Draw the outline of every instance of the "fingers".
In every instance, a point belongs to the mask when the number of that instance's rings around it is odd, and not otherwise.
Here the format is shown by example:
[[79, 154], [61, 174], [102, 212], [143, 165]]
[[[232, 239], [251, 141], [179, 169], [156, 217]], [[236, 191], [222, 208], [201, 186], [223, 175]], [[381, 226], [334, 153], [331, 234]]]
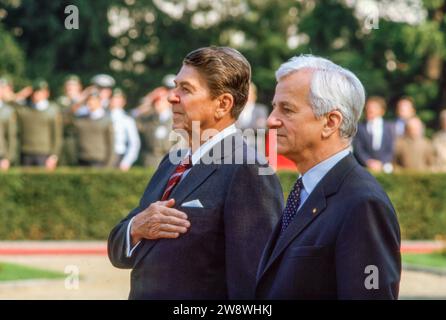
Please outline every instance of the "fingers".
[[172, 232], [168, 232], [160, 231], [158, 235], [159, 238], [167, 238], [172, 239], [177, 238], [179, 237], [179, 233]]
[[160, 206], [159, 208], [159, 212], [164, 215], [167, 216], [172, 216], [176, 217], [180, 219], [186, 219], [188, 218], [186, 214], [186, 213], [183, 212], [173, 208], [163, 207], [165, 206]]
[[177, 233], [181, 233], [182, 234], [187, 232], [187, 228], [185, 227], [168, 224], [161, 224], [159, 228], [159, 232]]
[[170, 208], [174, 206], [175, 204], [175, 199], [171, 198], [171, 199], [164, 201], [158, 201], [158, 204], [166, 207], [170, 207]]
[[158, 218], [160, 224], [167, 224], [175, 226], [183, 227], [188, 228], [190, 227], [190, 223], [188, 220], [180, 218], [173, 216], [160, 215]]

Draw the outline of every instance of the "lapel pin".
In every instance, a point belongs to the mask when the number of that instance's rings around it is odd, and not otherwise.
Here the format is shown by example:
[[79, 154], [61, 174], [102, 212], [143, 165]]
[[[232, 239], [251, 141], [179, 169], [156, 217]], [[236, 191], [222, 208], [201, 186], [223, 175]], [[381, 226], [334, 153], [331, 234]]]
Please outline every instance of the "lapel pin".
[[313, 208], [312, 213], [315, 214], [317, 213], [317, 208]]

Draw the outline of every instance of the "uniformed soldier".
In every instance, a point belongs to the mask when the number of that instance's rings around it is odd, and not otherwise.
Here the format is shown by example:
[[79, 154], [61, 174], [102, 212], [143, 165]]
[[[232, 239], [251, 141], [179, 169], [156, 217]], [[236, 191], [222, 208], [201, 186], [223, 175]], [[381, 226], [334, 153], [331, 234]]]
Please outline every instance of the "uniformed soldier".
[[141, 136], [142, 144], [142, 155], [144, 167], [157, 167], [164, 155], [169, 152], [173, 143], [169, 139], [172, 128], [172, 113], [170, 104], [167, 100], [169, 90], [164, 87], [159, 87], [151, 93], [153, 95], [152, 106], [153, 112], [140, 115], [137, 119], [137, 125]]
[[44, 79], [39, 79], [33, 82], [33, 92], [28, 104], [24, 106], [17, 106], [21, 160], [22, 164], [26, 166], [44, 166], [49, 169], [54, 169], [57, 165], [62, 143], [62, 133], [63, 129], [62, 118], [59, 107], [54, 103], [49, 101], [50, 92], [48, 84]]
[[104, 109], [101, 105], [101, 99], [100, 99], [98, 90], [93, 90], [87, 99], [86, 104], [89, 108], [89, 112], [88, 116], [80, 117], [74, 119], [74, 125], [77, 143], [78, 145], [78, 162], [80, 166], [101, 167], [110, 167], [113, 165], [114, 153], [114, 140], [113, 125], [111, 120]]
[[8, 170], [15, 157], [16, 151], [17, 134], [16, 129], [16, 114], [14, 109], [4, 98], [5, 90], [9, 84], [6, 78], [0, 78], [0, 170]]
[[64, 85], [64, 94], [56, 100], [61, 108], [62, 116], [63, 116], [64, 130], [63, 136], [64, 136], [62, 149], [60, 161], [60, 165], [71, 166], [77, 165], [76, 144], [73, 121], [74, 114], [71, 110], [74, 104], [81, 102], [83, 98], [82, 91], [82, 84], [80, 78], [75, 75], [69, 75], [65, 78]]
[[91, 84], [95, 86], [99, 91], [99, 96], [101, 101], [101, 105], [107, 112], [110, 102], [110, 100], [112, 96], [112, 90], [115, 85], [115, 81], [114, 78], [109, 75], [105, 74], [99, 74], [94, 76], [91, 80]]

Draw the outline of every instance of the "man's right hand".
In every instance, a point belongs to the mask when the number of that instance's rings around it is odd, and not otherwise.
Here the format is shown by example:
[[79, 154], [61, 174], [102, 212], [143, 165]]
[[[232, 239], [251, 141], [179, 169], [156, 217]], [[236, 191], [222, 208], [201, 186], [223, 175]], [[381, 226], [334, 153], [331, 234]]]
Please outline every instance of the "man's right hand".
[[162, 238], [177, 238], [181, 233], [186, 233], [191, 224], [187, 219], [187, 215], [183, 212], [172, 208], [176, 202], [173, 198], [167, 201], [158, 201], [152, 204], [143, 211], [136, 215], [132, 222], [130, 233], [133, 246], [143, 239], [150, 239], [152, 240]]

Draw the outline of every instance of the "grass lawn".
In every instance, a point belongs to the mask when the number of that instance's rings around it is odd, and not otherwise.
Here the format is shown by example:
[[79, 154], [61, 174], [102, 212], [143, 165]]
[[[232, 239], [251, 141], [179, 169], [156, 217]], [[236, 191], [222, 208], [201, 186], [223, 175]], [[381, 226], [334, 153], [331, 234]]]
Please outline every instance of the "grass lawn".
[[442, 268], [446, 269], [446, 254], [436, 253], [431, 253], [427, 254], [403, 254], [402, 256], [402, 262], [411, 265], [431, 267]]
[[29, 279], [54, 279], [67, 277], [64, 273], [44, 270], [26, 266], [16, 264], [0, 262], [0, 281], [22, 280]]

